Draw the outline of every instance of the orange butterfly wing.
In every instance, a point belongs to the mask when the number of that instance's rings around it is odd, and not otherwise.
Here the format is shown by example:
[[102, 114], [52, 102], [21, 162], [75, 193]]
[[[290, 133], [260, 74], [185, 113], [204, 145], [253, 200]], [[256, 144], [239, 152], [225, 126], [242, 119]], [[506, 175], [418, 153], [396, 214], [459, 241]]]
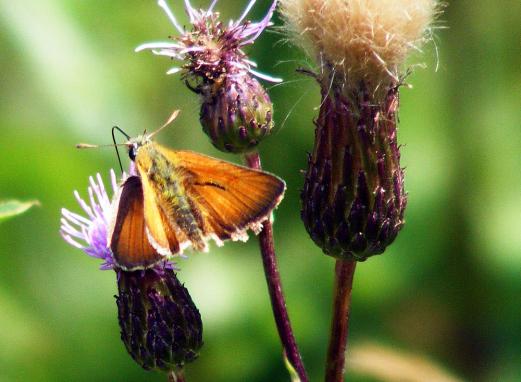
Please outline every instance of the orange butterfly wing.
[[163, 259], [150, 243], [146, 231], [146, 227], [144, 213], [144, 205], [142, 184], [140, 178], [136, 176], [131, 176], [124, 182], [117, 204], [117, 213], [112, 233], [109, 239], [110, 247], [115, 260], [118, 265], [127, 270], [141, 269], [149, 267]]
[[144, 213], [148, 236], [149, 240], [155, 249], [161, 254], [166, 256], [180, 252], [179, 244], [179, 240], [176, 235], [176, 233], [168, 223], [166, 213], [163, 209], [159, 195], [154, 186], [149, 179], [144, 169], [138, 166], [137, 168], [142, 180], [144, 200]]
[[190, 245], [188, 238], [175, 222], [175, 220], [168, 217], [175, 214], [168, 202], [162, 197], [163, 190], [151, 180], [148, 174], [151, 168], [152, 159], [151, 157], [140, 153], [136, 162], [136, 168], [143, 184], [144, 206], [144, 214], [148, 237], [153, 247], [162, 255], [166, 256], [175, 255], [181, 252]]
[[183, 178], [184, 187], [193, 209], [194, 213], [205, 236], [214, 238], [219, 244], [219, 240], [247, 240], [246, 229], [260, 230], [260, 223], [268, 218], [272, 210], [277, 207], [283, 197], [285, 189], [285, 183], [279, 178], [266, 172], [255, 170], [189, 151], [172, 151], [159, 146], [161, 153], [174, 164]]

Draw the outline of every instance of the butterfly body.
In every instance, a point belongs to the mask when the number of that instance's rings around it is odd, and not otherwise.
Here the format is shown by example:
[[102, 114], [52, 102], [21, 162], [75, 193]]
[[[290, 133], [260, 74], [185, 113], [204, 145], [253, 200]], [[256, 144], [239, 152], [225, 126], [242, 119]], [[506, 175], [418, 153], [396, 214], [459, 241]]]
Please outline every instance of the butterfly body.
[[179, 228], [177, 235], [182, 235], [180, 231], [186, 235], [194, 248], [200, 251], [206, 249], [204, 234], [200, 226], [202, 222], [195, 204], [190, 202], [185, 186], [190, 180], [190, 175], [180, 162], [174, 152], [161, 147], [160, 145], [149, 142], [140, 147], [136, 156], [135, 161], [141, 179], [147, 178], [153, 194], [155, 194], [156, 198], [162, 201], [160, 205], [162, 211], [170, 226]]
[[117, 211], [108, 241], [116, 262], [121, 268], [130, 270], [147, 268], [172, 256], [182, 254], [185, 249], [190, 247], [197, 251], [207, 251], [210, 238], [220, 246], [224, 240], [247, 240], [247, 230], [260, 231], [262, 221], [266, 220], [282, 199], [285, 188], [284, 182], [275, 176], [265, 172], [251, 169], [193, 152], [170, 150], [152, 141], [149, 136], [144, 135], [128, 141], [129, 155], [134, 162], [136, 174], [128, 177], [122, 186], [120, 195], [115, 202]]

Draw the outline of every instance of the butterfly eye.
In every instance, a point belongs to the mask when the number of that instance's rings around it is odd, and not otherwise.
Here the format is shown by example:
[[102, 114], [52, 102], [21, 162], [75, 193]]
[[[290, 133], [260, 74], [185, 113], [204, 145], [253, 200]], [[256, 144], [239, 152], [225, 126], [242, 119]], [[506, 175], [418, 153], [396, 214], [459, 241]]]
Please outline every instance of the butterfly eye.
[[132, 161], [134, 161], [137, 155], [137, 149], [138, 151], [137, 145], [131, 145], [129, 149], [129, 156]]

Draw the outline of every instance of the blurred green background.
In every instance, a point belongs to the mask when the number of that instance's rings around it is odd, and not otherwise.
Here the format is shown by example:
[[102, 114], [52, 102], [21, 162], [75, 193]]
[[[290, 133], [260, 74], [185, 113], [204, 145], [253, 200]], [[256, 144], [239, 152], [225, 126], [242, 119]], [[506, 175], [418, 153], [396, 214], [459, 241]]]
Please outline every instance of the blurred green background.
[[[114, 150], [76, 151], [76, 142], [111, 143], [110, 128], [116, 123], [131, 135], [159, 127], [176, 107], [183, 111], [177, 122], [157, 139], [172, 148], [191, 149], [237, 162], [238, 158], [215, 151], [198, 124], [198, 99], [174, 76], [165, 76], [172, 63], [147, 53], [134, 54], [133, 49], [142, 42], [162, 40], [175, 31], [154, 1], [0, 0], [0, 198], [40, 199], [42, 206], [0, 225], [0, 381], [164, 381], [163, 374], [145, 372], [131, 360], [119, 338], [115, 299], [115, 273], [98, 271], [99, 262], [64, 243], [58, 233], [61, 206], [80, 211], [71, 193], [76, 189], [85, 197], [88, 176], [99, 171], [108, 180], [108, 169], [118, 167]], [[373, 351], [362, 352], [367, 343], [383, 347], [396, 356], [414, 356], [464, 381], [520, 381], [521, 371], [521, 2], [460, 1], [448, 4], [442, 23], [450, 28], [437, 32], [439, 70], [434, 47], [427, 47], [425, 55], [414, 60], [427, 63], [427, 69], [417, 69], [408, 80], [415, 87], [402, 90], [399, 132], [409, 200], [405, 228], [384, 256], [373, 258], [357, 267], [352, 305], [348, 380], [377, 381], [360, 370], [363, 363], [377, 367], [385, 362]], [[294, 73], [296, 67], [310, 64], [296, 48], [284, 42], [282, 34], [267, 32], [249, 52], [262, 71], [285, 78], [287, 83], [269, 88], [275, 105], [279, 131], [260, 147], [265, 168], [285, 179], [289, 187], [277, 215], [275, 230], [280, 269], [295, 333], [312, 381], [321, 380], [328, 334], [334, 261], [313, 245], [300, 222], [298, 197], [313, 136], [312, 120], [319, 102], [319, 89], [313, 81]], [[256, 242], [255, 238], [246, 244], [233, 243], [181, 261], [179, 278], [186, 283], [203, 316], [205, 344], [199, 360], [187, 367], [187, 381], [287, 381]], [[247, 1], [222, 0], [218, 6], [225, 18], [238, 17]], [[252, 14], [254, 20], [262, 17], [269, 2], [259, 1]], [[176, 14], [185, 23], [180, 0], [170, 0]]]

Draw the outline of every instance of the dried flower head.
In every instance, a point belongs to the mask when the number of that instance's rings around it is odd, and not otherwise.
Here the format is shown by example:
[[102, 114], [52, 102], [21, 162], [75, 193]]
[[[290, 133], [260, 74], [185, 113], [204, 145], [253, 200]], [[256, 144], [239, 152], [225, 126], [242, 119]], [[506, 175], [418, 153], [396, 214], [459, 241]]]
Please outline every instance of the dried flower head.
[[319, 61], [332, 67], [338, 72], [346, 76], [346, 80], [354, 84], [363, 79], [375, 89], [382, 81], [397, 80], [400, 74], [400, 67], [411, 50], [418, 50], [430, 37], [431, 24], [438, 8], [437, 0], [281, 0], [281, 7], [287, 26], [299, 42], [312, 50]]
[[148, 43], [138, 46], [135, 51], [151, 49], [154, 54], [165, 56], [185, 62], [183, 66], [171, 68], [168, 74], [181, 72], [187, 86], [201, 96], [201, 109], [200, 118], [203, 129], [210, 138], [215, 147], [226, 152], [242, 153], [254, 149], [264, 137], [268, 136], [273, 127], [273, 106], [269, 97], [257, 78], [273, 82], [280, 82], [281, 80], [261, 73], [254, 69], [257, 65], [249, 59], [243, 50], [245, 46], [253, 44], [265, 29], [271, 24], [270, 20], [277, 4], [276, 0], [272, 4], [266, 16], [259, 22], [251, 22], [246, 18], [256, 1], [251, 0], [242, 14], [236, 21], [231, 20], [227, 23], [221, 21], [219, 13], [214, 11], [217, 0], [213, 1], [207, 10], [198, 10], [192, 7], [189, 1], [185, 0], [185, 8], [190, 20], [190, 27], [186, 30], [182, 28], [164, 0], [159, 0], [158, 4], [164, 10], [179, 34], [178, 36], [171, 36], [172, 42], [162, 42]]

